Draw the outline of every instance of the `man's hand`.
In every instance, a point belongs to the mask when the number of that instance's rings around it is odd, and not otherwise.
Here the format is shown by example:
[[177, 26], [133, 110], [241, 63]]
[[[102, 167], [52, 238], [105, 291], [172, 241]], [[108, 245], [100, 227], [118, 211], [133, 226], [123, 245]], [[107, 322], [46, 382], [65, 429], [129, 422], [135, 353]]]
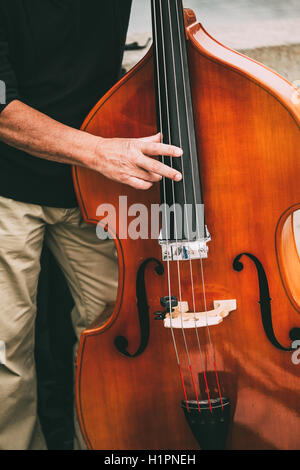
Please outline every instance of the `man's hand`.
[[150, 188], [156, 182], [160, 181], [162, 177], [166, 177], [178, 182], [182, 179], [182, 175], [174, 169], [162, 163], [151, 157], [165, 156], [178, 157], [182, 156], [182, 150], [177, 147], [166, 145], [161, 143], [161, 134], [146, 138], [138, 139], [100, 139], [96, 147], [94, 169], [111, 179], [128, 185], [137, 189], [146, 190]]
[[182, 155], [182, 150], [174, 146], [161, 144], [161, 134], [141, 139], [108, 139], [95, 136], [60, 123], [19, 101], [15, 100], [8, 105], [0, 115], [0, 140], [10, 145], [37, 157], [58, 162], [82, 166], [99, 172], [111, 179], [131, 186], [138, 189], [149, 189], [156, 182], [160, 181], [163, 176], [179, 182], [182, 178], [180, 173], [151, 157], [165, 156], [178, 157]]

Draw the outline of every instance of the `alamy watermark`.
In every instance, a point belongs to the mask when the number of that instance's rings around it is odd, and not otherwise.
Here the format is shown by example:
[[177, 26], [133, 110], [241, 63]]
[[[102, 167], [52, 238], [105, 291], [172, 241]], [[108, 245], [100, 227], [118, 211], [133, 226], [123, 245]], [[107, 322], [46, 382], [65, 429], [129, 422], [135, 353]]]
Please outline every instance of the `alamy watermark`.
[[102, 204], [97, 208], [96, 216], [100, 219], [96, 229], [96, 232], [99, 239], [103, 240], [116, 238], [116, 234], [113, 230], [117, 230], [119, 239], [145, 240], [149, 239], [156, 240], [160, 238], [163, 240], [199, 240], [205, 237], [204, 214], [204, 204], [179, 204], [175, 203], [171, 206], [167, 204], [152, 204], [148, 206], [138, 203], [128, 205], [128, 200], [127, 196], [119, 196], [118, 208], [111, 204]]
[[4, 81], [0, 80], [0, 104], [5, 105], [6, 103], [6, 85]]
[[292, 363], [295, 365], [300, 365], [300, 340], [295, 340], [292, 344], [292, 349], [294, 349], [295, 350], [292, 355]]

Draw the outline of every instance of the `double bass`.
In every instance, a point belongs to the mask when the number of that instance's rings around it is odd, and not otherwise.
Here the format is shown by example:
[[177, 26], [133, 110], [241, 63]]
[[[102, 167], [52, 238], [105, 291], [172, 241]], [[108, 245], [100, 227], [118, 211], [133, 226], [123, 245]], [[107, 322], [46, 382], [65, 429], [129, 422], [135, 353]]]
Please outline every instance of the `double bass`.
[[[183, 175], [182, 182], [175, 183], [165, 179], [148, 191], [139, 191], [107, 179], [100, 174], [84, 168], [73, 167], [74, 184], [83, 216], [87, 223], [105, 225], [97, 209], [102, 202], [116, 208], [117, 218], [106, 229], [114, 239], [119, 263], [119, 284], [117, 299], [82, 335], [77, 359], [76, 388], [77, 409], [82, 432], [89, 449], [131, 450], [170, 449], [298, 449], [300, 440], [299, 355], [296, 350], [300, 345], [300, 260], [294, 233], [294, 215], [300, 208], [300, 160], [299, 149], [300, 93], [286, 80], [270, 69], [224, 46], [207, 33], [190, 9], [183, 10], [182, 0], [152, 0], [153, 46], [146, 56], [101, 99], [88, 115], [82, 127], [84, 131], [103, 137], [140, 138], [161, 131], [164, 141], [182, 148], [184, 152], [180, 159], [161, 158], [163, 162], [177, 168]], [[151, 207], [182, 207], [182, 211], [165, 218], [164, 228], [159, 237], [125, 238], [119, 205], [120, 197], [126, 198], [127, 206], [142, 204], [151, 213]], [[187, 207], [191, 208], [188, 231], [179, 234], [178, 227]]]

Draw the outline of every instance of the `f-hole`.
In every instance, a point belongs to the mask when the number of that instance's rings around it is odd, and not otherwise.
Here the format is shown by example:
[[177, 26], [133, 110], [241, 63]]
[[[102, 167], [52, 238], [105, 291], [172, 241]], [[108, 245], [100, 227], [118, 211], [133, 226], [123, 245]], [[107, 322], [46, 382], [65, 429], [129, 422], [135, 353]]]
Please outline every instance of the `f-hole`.
[[[278, 341], [276, 337], [274, 332], [272, 318], [271, 300], [269, 289], [268, 280], [263, 266], [259, 259], [253, 255], [248, 253], [243, 253], [238, 256], [234, 259], [233, 267], [235, 271], [239, 272], [243, 271], [244, 267], [241, 261], [241, 257], [247, 256], [251, 260], [252, 260], [256, 267], [258, 276], [259, 291], [260, 295], [259, 302], [261, 311], [261, 315], [263, 327], [267, 337], [273, 346], [283, 351], [293, 351], [293, 348], [287, 348], [281, 345]], [[293, 328], [290, 333], [290, 338], [295, 335], [295, 331], [297, 337], [300, 332], [299, 328]]]
[[148, 345], [150, 336], [150, 324], [149, 309], [146, 290], [145, 279], [145, 273], [147, 266], [151, 263], [155, 263], [155, 272], [161, 276], [164, 274], [164, 268], [161, 262], [154, 258], [149, 258], [142, 263], [137, 273], [136, 286], [137, 307], [138, 311], [138, 318], [140, 329], [140, 346], [134, 354], [131, 354], [128, 350], [129, 343], [127, 338], [123, 336], [116, 337], [114, 343], [118, 351], [125, 356], [131, 358], [135, 358], [139, 356], [144, 352]]

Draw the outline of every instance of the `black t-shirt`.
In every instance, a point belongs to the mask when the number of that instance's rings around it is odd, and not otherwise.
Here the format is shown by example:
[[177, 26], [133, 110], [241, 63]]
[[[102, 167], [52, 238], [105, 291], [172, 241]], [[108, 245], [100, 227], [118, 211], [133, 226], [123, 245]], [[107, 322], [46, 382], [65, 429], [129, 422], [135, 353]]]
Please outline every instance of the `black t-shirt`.
[[[0, 0], [0, 79], [6, 86], [6, 104], [0, 104], [0, 112], [15, 98], [60, 122], [79, 129], [87, 114], [96, 103], [111, 87], [119, 77], [132, 0]], [[76, 197], [74, 192], [70, 165], [62, 164], [35, 157], [0, 142], [0, 195], [20, 201], [53, 207], [69, 208], [77, 205]]]

